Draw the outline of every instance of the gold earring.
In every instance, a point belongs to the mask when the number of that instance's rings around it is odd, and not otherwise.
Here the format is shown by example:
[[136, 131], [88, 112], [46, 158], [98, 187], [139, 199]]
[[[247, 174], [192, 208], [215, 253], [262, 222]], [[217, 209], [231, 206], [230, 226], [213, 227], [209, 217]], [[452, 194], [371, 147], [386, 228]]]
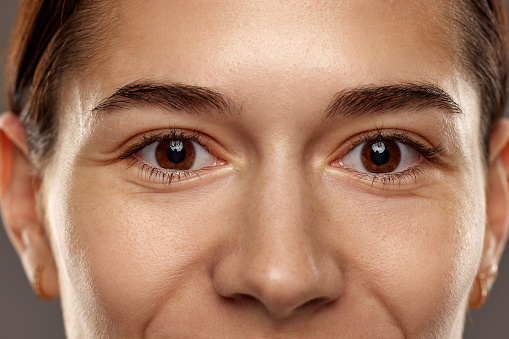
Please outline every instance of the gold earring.
[[479, 273], [476, 277], [480, 290], [480, 296], [477, 302], [478, 303], [472, 304], [470, 305], [470, 309], [477, 309], [482, 307], [485, 303], [487, 299], [488, 293], [488, 289], [486, 279], [486, 277], [484, 273]]
[[32, 286], [33, 291], [36, 296], [40, 299], [45, 301], [49, 301], [53, 299], [52, 298], [45, 295], [42, 289], [41, 284], [41, 279], [43, 271], [43, 267], [42, 265], [38, 263], [35, 268], [33, 281]]
[[487, 275], [483, 273], [479, 273], [476, 277], [480, 290], [480, 295], [479, 299], [476, 304], [470, 305], [471, 310], [472, 309], [477, 309], [483, 306], [485, 303], [488, 297], [489, 292], [488, 289], [487, 280], [487, 276], [491, 278], [491, 277], [495, 277], [498, 273], [498, 266], [497, 264], [493, 264], [488, 271]]
[[490, 267], [490, 268], [488, 272], [488, 276], [491, 277], [496, 277], [498, 273], [498, 265], [496, 264], [492, 264]]

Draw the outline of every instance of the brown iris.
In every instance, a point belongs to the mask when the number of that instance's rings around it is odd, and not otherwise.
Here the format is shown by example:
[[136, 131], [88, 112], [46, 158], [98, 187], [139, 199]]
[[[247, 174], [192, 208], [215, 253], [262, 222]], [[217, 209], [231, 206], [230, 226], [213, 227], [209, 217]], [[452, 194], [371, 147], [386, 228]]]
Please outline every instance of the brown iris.
[[189, 140], [181, 139], [168, 139], [160, 142], [157, 147], [155, 152], [155, 156], [159, 166], [165, 169], [178, 170], [187, 170], [191, 168], [195, 160], [195, 149], [193, 145]]
[[386, 173], [394, 171], [398, 166], [401, 160], [401, 152], [396, 142], [389, 140], [372, 140], [365, 143], [362, 150], [362, 162], [366, 170], [372, 173]]

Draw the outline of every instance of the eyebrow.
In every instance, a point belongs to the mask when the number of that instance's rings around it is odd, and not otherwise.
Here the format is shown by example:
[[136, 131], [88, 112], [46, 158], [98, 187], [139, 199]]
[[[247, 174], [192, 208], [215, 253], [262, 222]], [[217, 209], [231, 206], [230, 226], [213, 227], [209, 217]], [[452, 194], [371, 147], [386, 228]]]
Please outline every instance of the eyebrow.
[[454, 114], [462, 114], [461, 108], [452, 98], [449, 94], [435, 85], [427, 83], [403, 83], [380, 86], [368, 86], [342, 91], [337, 94], [327, 108], [325, 115], [325, 120], [344, 117], [355, 117], [361, 115], [370, 115], [387, 112], [400, 110], [419, 111], [427, 109], [436, 109], [448, 112]]
[[[462, 114], [462, 110], [449, 94], [435, 85], [427, 83], [400, 83], [379, 86], [371, 85], [341, 91], [337, 93], [325, 111], [324, 120], [380, 114], [387, 112], [402, 110], [417, 111], [428, 109], [437, 109], [454, 114]], [[91, 112], [102, 112], [149, 106], [159, 107], [166, 110], [184, 111], [190, 114], [221, 115], [234, 115], [234, 111], [239, 114], [241, 110], [229, 97], [209, 88], [176, 83], [165, 83], [137, 81], [128, 84], [118, 89], [115, 93], [104, 99], [94, 108]]]
[[235, 111], [233, 101], [226, 96], [208, 88], [176, 83], [171, 84], [152, 82], [141, 82], [140, 81], [130, 83], [120, 88], [114, 93], [100, 102], [96, 107], [92, 109], [92, 112], [102, 112], [133, 108], [144, 106], [153, 106], [168, 110], [184, 111], [193, 114], [210, 114], [214, 113], [225, 114], [230, 114]]

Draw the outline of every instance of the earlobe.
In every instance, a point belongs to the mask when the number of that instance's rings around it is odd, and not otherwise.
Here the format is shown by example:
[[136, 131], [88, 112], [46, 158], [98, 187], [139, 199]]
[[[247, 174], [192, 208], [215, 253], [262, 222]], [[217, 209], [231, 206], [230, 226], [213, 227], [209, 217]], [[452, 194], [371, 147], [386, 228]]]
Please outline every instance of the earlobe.
[[57, 271], [49, 240], [45, 231], [43, 222], [37, 212], [36, 199], [37, 189], [35, 183], [36, 179], [33, 174], [33, 169], [29, 160], [25, 134], [22, 124], [18, 117], [11, 113], [5, 113], [0, 116], [0, 206], [4, 226], [10, 239], [19, 255], [27, 276], [35, 290], [41, 291], [40, 298], [48, 300], [59, 295]]
[[490, 144], [490, 152], [489, 167], [487, 173], [486, 198], [486, 209], [487, 217], [483, 253], [479, 267], [478, 273], [472, 289], [470, 297], [470, 306], [473, 308], [483, 303], [478, 302], [483, 299], [483, 293], [490, 290], [496, 278], [498, 269], [498, 265], [504, 249], [507, 238], [509, 226], [509, 185], [508, 181], [509, 165], [509, 119], [502, 119], [495, 127], [492, 133]]

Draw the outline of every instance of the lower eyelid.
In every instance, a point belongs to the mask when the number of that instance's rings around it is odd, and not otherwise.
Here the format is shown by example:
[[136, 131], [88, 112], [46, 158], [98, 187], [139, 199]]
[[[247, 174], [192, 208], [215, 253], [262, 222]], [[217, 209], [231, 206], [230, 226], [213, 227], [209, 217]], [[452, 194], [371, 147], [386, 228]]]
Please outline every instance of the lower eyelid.
[[134, 155], [129, 158], [130, 163], [127, 169], [131, 168], [135, 168], [141, 180], [150, 184], [161, 185], [169, 185], [176, 182], [176, 184], [194, 177], [198, 177], [205, 171], [207, 171], [216, 167], [222, 166], [227, 164], [227, 162], [221, 159], [216, 157], [213, 165], [193, 169], [183, 170], [169, 170], [151, 165], [144, 160]]
[[131, 163], [128, 168], [136, 167], [136, 170], [142, 181], [147, 182], [151, 184], [159, 184], [168, 185], [175, 181], [180, 182], [184, 177], [187, 179], [193, 176], [198, 175], [199, 170], [187, 170], [183, 171], [173, 170], [165, 170], [161, 168], [158, 168], [147, 163], [142, 159], [133, 156], [131, 159]]
[[393, 188], [397, 190], [400, 188], [402, 189], [409, 186], [410, 184], [412, 189], [416, 187], [415, 184], [419, 184], [420, 180], [426, 169], [423, 163], [419, 163], [400, 172], [381, 174], [375, 174], [367, 172], [358, 172], [353, 170], [349, 170], [351, 175], [358, 178], [362, 182], [370, 188], [380, 188], [384, 190]]

